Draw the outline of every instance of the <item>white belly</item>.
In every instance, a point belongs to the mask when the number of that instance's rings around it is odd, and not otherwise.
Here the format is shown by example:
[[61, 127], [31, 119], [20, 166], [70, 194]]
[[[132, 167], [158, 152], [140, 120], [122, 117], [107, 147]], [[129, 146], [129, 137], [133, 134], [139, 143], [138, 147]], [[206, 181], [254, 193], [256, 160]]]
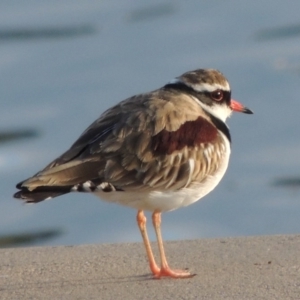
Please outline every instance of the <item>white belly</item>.
[[208, 176], [203, 182], [191, 182], [189, 187], [178, 190], [153, 191], [145, 193], [139, 192], [124, 192], [120, 191], [110, 192], [100, 192], [93, 193], [105, 201], [112, 202], [137, 209], [137, 210], [158, 211], [164, 212], [174, 210], [181, 207], [189, 205], [199, 200], [213, 190], [218, 184], [224, 175], [228, 166], [230, 151], [230, 145], [226, 137], [224, 137], [226, 147], [226, 151], [221, 164], [217, 171], [212, 176]]

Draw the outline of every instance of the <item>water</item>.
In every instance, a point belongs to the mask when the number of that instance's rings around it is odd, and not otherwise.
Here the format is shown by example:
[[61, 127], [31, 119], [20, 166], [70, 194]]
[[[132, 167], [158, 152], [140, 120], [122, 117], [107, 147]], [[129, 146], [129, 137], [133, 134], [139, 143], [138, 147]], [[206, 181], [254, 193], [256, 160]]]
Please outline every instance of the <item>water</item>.
[[[35, 205], [25, 205], [12, 198], [16, 182], [32, 175], [69, 147], [83, 130], [107, 108], [129, 96], [157, 88], [186, 71], [203, 67], [213, 67], [221, 70], [230, 81], [234, 98], [254, 110], [253, 116], [235, 114], [228, 122], [233, 138], [231, 163], [225, 177], [215, 191], [194, 205], [163, 215], [163, 234], [166, 240], [208, 237], [294, 233], [300, 233], [300, 208], [298, 179], [300, 175], [299, 85], [300, 59], [299, 26], [299, 1], [284, 2], [277, 0], [261, 1], [259, 5], [253, 2], [229, 1], [129, 1], [50, 1], [16, 1], [3, 1], [0, 5], [0, 83], [1, 89], [0, 134], [0, 165], [1, 187], [0, 236], [26, 234], [31, 236], [24, 245], [57, 245], [114, 242], [141, 241], [135, 222], [136, 211], [127, 208], [103, 202], [89, 195], [71, 194]], [[19, 139], [25, 133], [26, 137]]]

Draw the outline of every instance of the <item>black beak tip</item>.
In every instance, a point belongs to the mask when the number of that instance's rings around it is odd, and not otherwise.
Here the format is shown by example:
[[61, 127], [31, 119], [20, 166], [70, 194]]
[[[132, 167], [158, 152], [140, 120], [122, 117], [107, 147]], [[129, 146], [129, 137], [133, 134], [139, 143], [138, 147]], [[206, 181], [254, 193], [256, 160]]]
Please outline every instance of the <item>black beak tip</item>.
[[243, 112], [243, 113], [250, 114], [254, 114], [254, 112], [248, 108], [246, 107], [244, 107]]

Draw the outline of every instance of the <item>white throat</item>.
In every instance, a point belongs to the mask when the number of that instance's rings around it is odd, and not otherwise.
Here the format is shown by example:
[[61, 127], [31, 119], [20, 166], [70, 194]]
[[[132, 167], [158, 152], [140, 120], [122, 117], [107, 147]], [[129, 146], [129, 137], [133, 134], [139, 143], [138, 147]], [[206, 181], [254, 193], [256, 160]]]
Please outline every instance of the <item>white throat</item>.
[[195, 101], [206, 111], [213, 115], [215, 117], [226, 123], [226, 119], [231, 116], [232, 110], [225, 104], [221, 105], [217, 105], [209, 106], [203, 103], [197, 99], [198, 98], [192, 96]]

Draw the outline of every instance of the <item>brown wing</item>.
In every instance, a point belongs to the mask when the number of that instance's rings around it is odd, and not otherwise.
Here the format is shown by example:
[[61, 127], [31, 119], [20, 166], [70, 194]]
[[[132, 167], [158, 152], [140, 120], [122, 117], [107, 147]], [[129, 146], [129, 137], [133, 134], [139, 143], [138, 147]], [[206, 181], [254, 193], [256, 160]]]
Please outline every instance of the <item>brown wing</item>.
[[[108, 182], [122, 190], [143, 189], [177, 189], [187, 185], [188, 181], [195, 180], [200, 181], [216, 170], [225, 150], [222, 137], [208, 119], [199, 116], [201, 109], [190, 97], [182, 95], [178, 96], [171, 91], [158, 90], [151, 93], [137, 96], [128, 99], [108, 110], [84, 132], [68, 151], [48, 165], [45, 169], [18, 185], [19, 188], [25, 187], [31, 191], [42, 186], [72, 186], [90, 180], [94, 180], [98, 182]], [[191, 159], [195, 162], [191, 173]]]
[[175, 131], [168, 131], [164, 129], [154, 136], [149, 132], [138, 133], [122, 143], [122, 147], [118, 151], [118, 155], [113, 158], [107, 160], [106, 166], [103, 172], [103, 178], [115, 186], [120, 187], [124, 190], [161, 190], [170, 189], [174, 190], [188, 186], [192, 181], [202, 182], [208, 175], [212, 175], [219, 167], [226, 150], [224, 140], [218, 131], [209, 121], [202, 117], [198, 117], [195, 121], [188, 121], [184, 123]]

